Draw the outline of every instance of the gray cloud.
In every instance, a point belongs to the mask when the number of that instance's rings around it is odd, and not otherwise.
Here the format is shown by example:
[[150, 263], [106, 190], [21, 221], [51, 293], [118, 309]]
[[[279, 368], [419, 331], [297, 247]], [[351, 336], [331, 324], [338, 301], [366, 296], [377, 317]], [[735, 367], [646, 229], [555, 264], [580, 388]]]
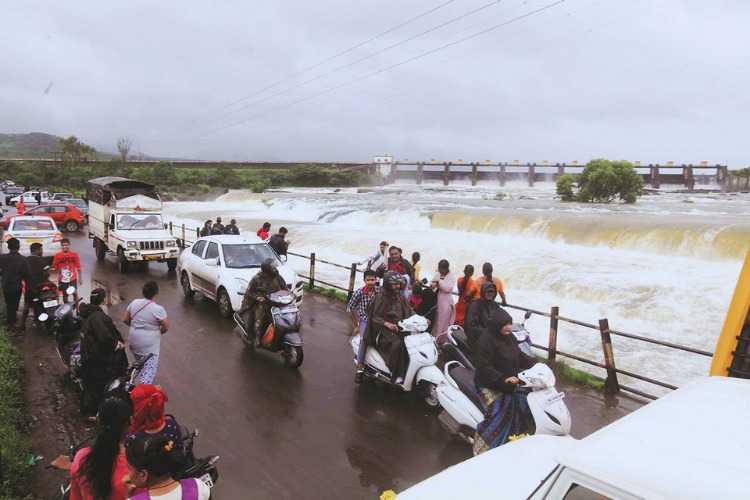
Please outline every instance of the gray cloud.
[[129, 134], [138, 149], [149, 155], [219, 159], [361, 160], [383, 152], [410, 159], [465, 160], [583, 161], [596, 156], [656, 162], [728, 162], [736, 169], [750, 164], [743, 134], [748, 129], [749, 37], [742, 22], [750, 17], [750, 5], [739, 0], [718, 2], [631, 0], [571, 0], [466, 41], [381, 72], [372, 74], [545, 6], [555, 0], [509, 0], [310, 83], [306, 82], [487, 4], [490, 0], [454, 1], [423, 18], [237, 104], [229, 105], [443, 3], [436, 1], [303, 2], [291, 0], [270, 3], [143, 1], [109, 4], [85, 1], [62, 4], [51, 0], [13, 4], [0, 18], [0, 40], [4, 55], [0, 73], [0, 133], [43, 131], [64, 136], [74, 134], [101, 150], [114, 151], [117, 138]]

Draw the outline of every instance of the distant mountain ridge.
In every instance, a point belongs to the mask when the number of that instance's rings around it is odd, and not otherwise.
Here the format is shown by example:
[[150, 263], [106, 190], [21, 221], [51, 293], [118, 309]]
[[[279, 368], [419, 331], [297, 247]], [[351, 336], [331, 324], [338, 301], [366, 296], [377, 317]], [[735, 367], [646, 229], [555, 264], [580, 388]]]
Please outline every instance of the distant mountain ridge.
[[[19, 158], [54, 158], [55, 152], [59, 151], [58, 141], [63, 138], [54, 135], [43, 133], [26, 133], [24, 134], [0, 134], [0, 159]], [[106, 159], [115, 157], [118, 155], [96, 151], [97, 158]]]

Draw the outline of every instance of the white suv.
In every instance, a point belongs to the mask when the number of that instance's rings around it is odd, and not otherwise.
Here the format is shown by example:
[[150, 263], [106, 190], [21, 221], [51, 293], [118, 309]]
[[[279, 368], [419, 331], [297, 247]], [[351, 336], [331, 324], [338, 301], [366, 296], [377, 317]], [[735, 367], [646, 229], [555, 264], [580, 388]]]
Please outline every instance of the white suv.
[[26, 191], [22, 195], [16, 196], [10, 199], [10, 204], [15, 205], [23, 198], [24, 203], [29, 206], [38, 204], [36, 198], [37, 193], [41, 193], [40, 198], [42, 203], [50, 201], [50, 196], [48, 191]]
[[226, 235], [213, 235], [200, 238], [189, 248], [183, 251], [178, 260], [178, 273], [184, 294], [189, 297], [198, 292], [217, 302], [222, 316], [231, 317], [232, 313], [240, 308], [245, 291], [250, 281], [260, 270], [261, 263], [268, 258], [272, 258], [278, 265], [279, 273], [284, 279], [288, 287], [295, 295], [297, 305], [303, 301], [302, 283], [295, 272], [283, 263], [269, 245], [256, 236]]

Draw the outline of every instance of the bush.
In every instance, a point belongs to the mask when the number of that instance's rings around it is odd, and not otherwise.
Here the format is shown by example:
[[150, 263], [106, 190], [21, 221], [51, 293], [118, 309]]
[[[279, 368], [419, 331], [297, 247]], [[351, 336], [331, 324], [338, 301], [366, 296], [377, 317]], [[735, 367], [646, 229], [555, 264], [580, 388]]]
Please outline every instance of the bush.
[[733, 176], [750, 176], [750, 167], [746, 167], [742, 169], [730, 170], [730, 174]]
[[[563, 201], [598, 202], [608, 203], [618, 199], [627, 203], [634, 203], [643, 194], [643, 180], [633, 168], [632, 164], [626, 161], [613, 161], [599, 158], [592, 160], [586, 165], [582, 173], [576, 177], [566, 174], [559, 177], [556, 184], [557, 193]], [[574, 190], [577, 183], [577, 191]]]

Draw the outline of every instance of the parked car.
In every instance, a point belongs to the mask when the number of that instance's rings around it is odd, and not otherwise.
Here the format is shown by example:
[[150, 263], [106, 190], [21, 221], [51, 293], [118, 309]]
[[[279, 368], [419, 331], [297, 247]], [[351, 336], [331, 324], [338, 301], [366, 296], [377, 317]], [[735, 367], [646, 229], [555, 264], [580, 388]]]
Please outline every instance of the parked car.
[[50, 201], [63, 201], [74, 197], [74, 193], [57, 192], [59, 193], [55, 193], [51, 196]]
[[5, 197], [5, 205], [11, 205], [11, 199], [15, 197], [23, 194], [24, 190], [22, 186], [9, 186], [4, 189]]
[[527, 498], [532, 500], [669, 498], [680, 499], [747, 499], [746, 479], [750, 473], [747, 452], [750, 448], [750, 439], [740, 431], [750, 419], [750, 380], [722, 377], [703, 377], [645, 406], [579, 441], [569, 437], [535, 435], [511, 442], [454, 466], [398, 494], [398, 500], [433, 498]]
[[240, 308], [245, 291], [250, 281], [260, 270], [261, 263], [266, 259], [271, 258], [277, 263], [280, 275], [284, 278], [289, 289], [294, 293], [297, 305], [303, 301], [302, 283], [295, 272], [283, 263], [269, 245], [256, 236], [219, 235], [201, 237], [189, 248], [182, 252], [178, 260], [178, 272], [184, 294], [191, 297], [196, 291], [217, 302], [221, 313], [225, 317], [231, 317], [233, 312]]
[[9, 204], [15, 205], [19, 201], [23, 198], [24, 202], [27, 206], [33, 205], [37, 205], [36, 194], [41, 192], [41, 204], [49, 201], [50, 197], [49, 192], [45, 191], [34, 191], [30, 190], [23, 193], [10, 199]]
[[[70, 204], [66, 203], [46, 203], [34, 207], [28, 208], [23, 215], [42, 215], [51, 217], [55, 222], [58, 227], [66, 231], [73, 232], [77, 231], [80, 227], [86, 224], [86, 217], [77, 208]], [[19, 215], [9, 217], [3, 222], [0, 225], [7, 227], [8, 221]]]
[[24, 255], [30, 255], [30, 245], [37, 242], [42, 244], [46, 255], [51, 259], [53, 255], [61, 250], [60, 242], [62, 235], [52, 218], [47, 216], [28, 216], [25, 215], [9, 218], [2, 242], [2, 251], [7, 252], [7, 240], [11, 238], [17, 238], [20, 243], [20, 248], [19, 252]]
[[80, 212], [84, 214], [84, 218], [85, 216], [88, 221], [88, 214], [89, 208], [87, 202], [81, 198], [77, 198], [69, 198], [65, 200], [65, 203], [72, 205], [77, 208]]

